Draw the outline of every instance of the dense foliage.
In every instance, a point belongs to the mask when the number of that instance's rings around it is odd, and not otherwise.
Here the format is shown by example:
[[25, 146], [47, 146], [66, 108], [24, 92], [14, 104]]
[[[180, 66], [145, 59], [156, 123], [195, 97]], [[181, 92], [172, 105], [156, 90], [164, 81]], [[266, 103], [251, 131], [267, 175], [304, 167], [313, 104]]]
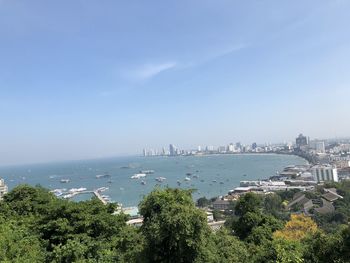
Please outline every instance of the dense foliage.
[[[201, 209], [197, 208], [192, 200], [191, 191], [167, 188], [155, 190], [143, 199], [139, 207], [145, 223], [139, 228], [126, 225], [128, 218], [125, 214], [115, 214], [116, 207], [112, 204], [104, 206], [97, 199], [81, 202], [74, 202], [57, 198], [40, 186], [34, 187], [22, 185], [15, 188], [0, 201], [0, 262], [7, 262], [209, 262], [253, 262], [350, 262], [350, 229], [348, 224], [350, 201], [350, 183], [345, 183], [333, 185], [345, 198], [335, 202], [336, 210], [332, 215], [315, 215], [308, 217], [301, 214], [293, 214], [285, 209], [285, 204], [292, 199], [295, 192], [284, 192], [268, 195], [244, 194], [234, 205], [234, 211], [218, 212], [220, 216], [226, 220], [226, 224], [218, 231], [212, 231], [207, 223], [206, 215]], [[202, 206], [210, 206], [210, 201], [203, 198], [196, 204]], [[313, 195], [318, 196], [316, 191]]]

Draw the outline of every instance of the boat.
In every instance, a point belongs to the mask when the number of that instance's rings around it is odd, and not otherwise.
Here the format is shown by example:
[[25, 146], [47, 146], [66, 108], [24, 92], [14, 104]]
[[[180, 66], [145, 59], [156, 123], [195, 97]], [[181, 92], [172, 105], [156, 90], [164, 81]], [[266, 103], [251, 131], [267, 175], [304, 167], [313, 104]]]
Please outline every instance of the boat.
[[185, 180], [186, 181], [190, 181], [191, 179], [189, 177], [185, 177], [184, 181]]
[[73, 193], [77, 193], [82, 192], [87, 190], [87, 188], [82, 187], [80, 188], [72, 188], [68, 190], [68, 192]]
[[157, 177], [155, 180], [159, 182], [162, 182], [167, 179], [164, 177]]
[[216, 183], [218, 181], [216, 180], [212, 180], [213, 183]]
[[108, 180], [107, 183], [112, 184], [114, 182], [112, 180]]
[[96, 190], [97, 192], [101, 192], [105, 191], [109, 189], [108, 187], [101, 187]]
[[224, 184], [224, 182], [220, 182], [220, 184]]
[[197, 179], [198, 177], [198, 175], [193, 175], [193, 178]]
[[155, 171], [153, 170], [141, 170], [140, 173], [147, 174], [154, 174]]
[[193, 173], [188, 173], [190, 172], [186, 173], [187, 176], [191, 176], [192, 174]]
[[178, 179], [177, 183], [179, 187], [181, 184], [181, 183]]
[[204, 180], [202, 179], [199, 181], [204, 182]]
[[142, 173], [137, 173], [139, 174], [133, 174], [135, 175], [131, 176], [131, 179], [138, 179], [146, 177], [146, 174]]
[[75, 194], [71, 193], [69, 194], [67, 194], [63, 196], [64, 199], [68, 199], [74, 197]]
[[112, 176], [107, 173], [103, 174], [96, 175], [96, 178], [98, 178], [96, 179], [109, 177]]
[[141, 182], [142, 185], [146, 185], [146, 183], [143, 179]]
[[63, 183], [69, 183], [70, 181], [70, 179], [61, 179], [60, 182]]

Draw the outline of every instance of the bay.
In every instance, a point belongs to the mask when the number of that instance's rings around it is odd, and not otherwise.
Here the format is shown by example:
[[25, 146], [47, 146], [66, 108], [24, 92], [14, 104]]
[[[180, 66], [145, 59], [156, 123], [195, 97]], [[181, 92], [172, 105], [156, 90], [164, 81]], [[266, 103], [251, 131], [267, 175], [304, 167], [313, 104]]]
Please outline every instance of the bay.
[[[18, 184], [42, 185], [50, 190], [60, 188], [76, 188], [83, 187], [92, 190], [102, 187], [108, 187], [104, 194], [109, 196], [111, 200], [121, 203], [125, 206], [137, 206], [141, 199], [156, 187], [179, 187], [185, 189], [196, 189], [193, 195], [194, 200], [204, 196], [208, 198], [225, 194], [230, 190], [238, 186], [240, 181], [249, 180], [266, 179], [289, 165], [306, 164], [305, 160], [293, 155], [263, 154], [235, 154], [229, 155], [186, 156], [170, 157], [123, 157], [89, 160], [72, 161], [55, 163], [0, 167], [0, 177], [4, 179], [10, 190]], [[144, 179], [145, 185], [141, 185], [141, 179], [131, 179], [130, 177], [142, 170], [155, 170], [154, 174], [147, 175]], [[85, 194], [77, 196], [75, 200], [83, 200], [91, 197]], [[157, 176], [167, 178], [161, 183], [156, 181]], [[96, 175], [102, 175], [106, 173], [111, 177], [96, 178]], [[61, 179], [70, 179], [69, 183], [60, 183]], [[190, 181], [185, 181], [185, 177], [189, 177]]]

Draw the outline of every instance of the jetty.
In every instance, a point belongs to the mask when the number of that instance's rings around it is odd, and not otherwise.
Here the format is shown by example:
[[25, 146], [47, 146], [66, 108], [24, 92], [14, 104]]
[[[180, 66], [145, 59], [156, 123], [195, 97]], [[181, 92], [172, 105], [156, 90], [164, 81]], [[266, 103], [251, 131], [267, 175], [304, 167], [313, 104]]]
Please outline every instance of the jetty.
[[108, 202], [103, 198], [98, 190], [94, 190], [93, 193], [105, 206]]

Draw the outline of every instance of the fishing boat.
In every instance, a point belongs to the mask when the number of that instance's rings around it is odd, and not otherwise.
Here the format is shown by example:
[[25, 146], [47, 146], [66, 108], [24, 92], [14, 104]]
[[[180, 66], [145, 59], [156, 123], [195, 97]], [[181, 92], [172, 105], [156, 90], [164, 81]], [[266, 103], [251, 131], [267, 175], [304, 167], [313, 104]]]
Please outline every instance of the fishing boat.
[[190, 181], [191, 179], [189, 177], [185, 177], [184, 181], [185, 180], [186, 181]]

